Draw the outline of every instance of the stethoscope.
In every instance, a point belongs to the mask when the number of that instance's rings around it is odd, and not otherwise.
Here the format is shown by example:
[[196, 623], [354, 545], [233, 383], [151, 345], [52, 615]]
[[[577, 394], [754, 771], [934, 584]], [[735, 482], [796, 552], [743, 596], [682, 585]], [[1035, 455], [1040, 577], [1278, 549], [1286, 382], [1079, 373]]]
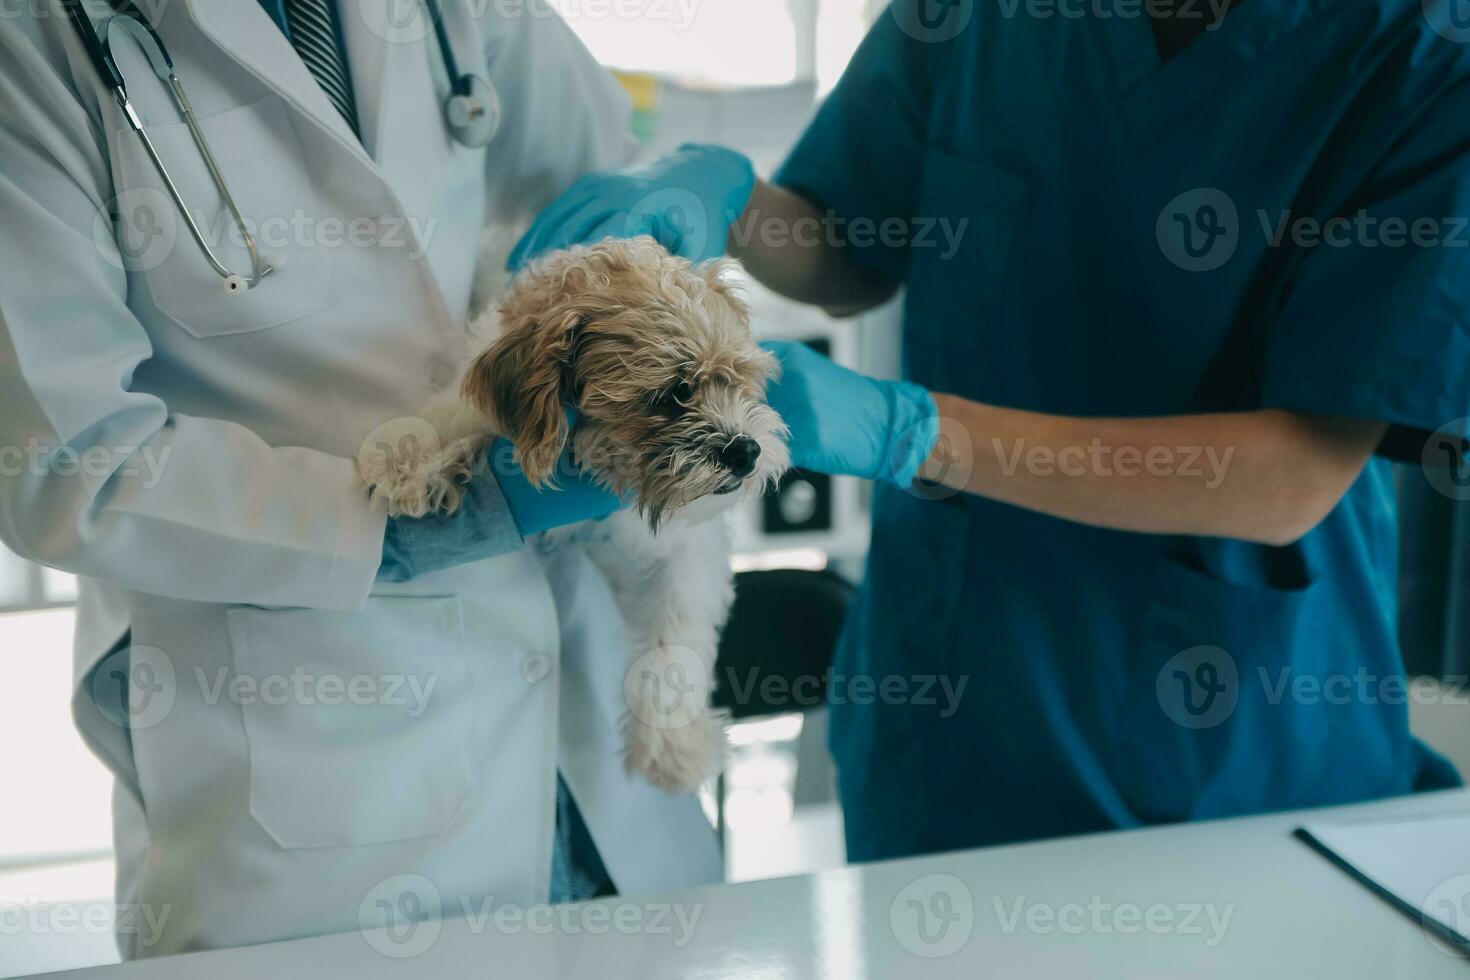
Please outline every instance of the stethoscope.
[[[162, 39], [130, 0], [117, 0], [111, 4], [115, 12], [104, 20], [99, 31], [83, 8], [84, 0], [63, 0], [64, 6], [94, 67], [117, 101], [132, 131], [136, 134], [195, 241], [213, 270], [223, 279], [226, 295], [238, 295], [258, 285], [276, 269], [262, 256], [242, 214], [229, 191], [223, 175], [203, 133]], [[219, 194], [233, 218], [253, 267], [249, 276], [235, 274], [218, 258], [192, 214], [129, 98], [126, 83], [112, 54], [113, 30], [120, 30], [137, 42], [158, 78], [168, 86], [175, 106], [183, 118]], [[439, 0], [423, 0], [451, 83], [443, 108], [446, 125], [454, 140], [469, 149], [487, 146], [499, 128], [501, 110], [498, 94], [487, 78], [460, 72], [442, 17]]]
[[446, 71], [451, 81], [451, 90], [444, 103], [443, 111], [447, 127], [455, 140], [467, 148], [480, 148], [489, 144], [500, 126], [501, 110], [498, 92], [488, 79], [476, 74], [461, 72], [444, 24], [440, 0], [424, 0], [434, 31]]

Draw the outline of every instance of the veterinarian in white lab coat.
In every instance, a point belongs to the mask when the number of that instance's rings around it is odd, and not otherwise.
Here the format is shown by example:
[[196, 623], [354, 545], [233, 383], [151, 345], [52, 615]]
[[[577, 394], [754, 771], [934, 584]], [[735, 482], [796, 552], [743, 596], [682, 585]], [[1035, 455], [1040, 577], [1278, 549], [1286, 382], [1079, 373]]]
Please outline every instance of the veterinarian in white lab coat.
[[[450, 914], [547, 900], [557, 828], [558, 771], [582, 811], [608, 876], [623, 894], [682, 887], [719, 876], [716, 843], [693, 798], [673, 798], [624, 776], [617, 753], [624, 662], [620, 625], [603, 581], [580, 554], [520, 547], [520, 533], [554, 525], [492, 484], [478, 485], [468, 543], [392, 538], [385, 564], [385, 517], [361, 489], [352, 459], [381, 423], [406, 415], [451, 378], [461, 351], [478, 234], [485, 222], [532, 213], [584, 171], [625, 161], [626, 98], [546, 7], [441, 4], [459, 66], [494, 83], [503, 119], [489, 146], [471, 150], [451, 139], [441, 107], [451, 84], [431, 30], [385, 0], [343, 0], [338, 15], [355, 94], [356, 132], [263, 6], [246, 0], [142, 3], [167, 47], [231, 192], [277, 271], [246, 291], [226, 296], [59, 5], [0, 20], [0, 539], [18, 554], [83, 577], [75, 652], [77, 724], [113, 774], [119, 901], [164, 921], [155, 941], [120, 933], [125, 956], [145, 956], [385, 925], [401, 930], [437, 907]], [[113, 34], [114, 52], [137, 110], [217, 252], [238, 272], [251, 263], [185, 125], [137, 46]]]

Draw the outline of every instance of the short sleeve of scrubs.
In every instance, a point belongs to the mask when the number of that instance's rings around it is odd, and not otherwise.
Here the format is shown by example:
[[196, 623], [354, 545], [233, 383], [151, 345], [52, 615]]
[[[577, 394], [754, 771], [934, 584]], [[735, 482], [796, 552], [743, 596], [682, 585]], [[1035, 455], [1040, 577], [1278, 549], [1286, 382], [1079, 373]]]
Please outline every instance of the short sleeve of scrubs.
[[[912, 218], [919, 190], [916, 176], [922, 169], [929, 95], [934, 69], [951, 44], [919, 41], [904, 33], [891, 10], [880, 17], [852, 59], [847, 70], [773, 180], [846, 222]], [[906, 250], [864, 240], [854, 233], [850, 240], [854, 262], [897, 280], [904, 278]]]
[[1266, 334], [1263, 404], [1267, 407], [1374, 419], [1393, 423], [1400, 435], [1429, 432], [1470, 415], [1470, 143], [1464, 137], [1470, 121], [1470, 85], [1461, 84], [1429, 111], [1389, 151], [1334, 228], [1321, 224], [1322, 238], [1299, 263]]

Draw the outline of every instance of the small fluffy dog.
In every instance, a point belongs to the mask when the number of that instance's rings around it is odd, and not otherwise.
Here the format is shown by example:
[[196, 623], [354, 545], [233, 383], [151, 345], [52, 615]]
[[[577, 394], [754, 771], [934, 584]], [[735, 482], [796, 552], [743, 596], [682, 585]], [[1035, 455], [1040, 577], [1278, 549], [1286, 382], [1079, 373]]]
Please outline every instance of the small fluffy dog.
[[[607, 242], [548, 254], [509, 279], [502, 269], [512, 235], [491, 231], [482, 252], [470, 331], [476, 346], [458, 383], [438, 395], [422, 413], [434, 438], [365, 449], [359, 464], [365, 481], [395, 516], [455, 510], [461, 487], [496, 436], [506, 437], [526, 478], [554, 493], [555, 469], [570, 438], [577, 466], [634, 506], [604, 521], [549, 532], [581, 546], [604, 573], [629, 629], [631, 663], [625, 676], [624, 746], [626, 767], [668, 791], [690, 791], [712, 773], [723, 755], [725, 718], [710, 707], [718, 636], [734, 596], [725, 521], [712, 518], [734, 500], [772, 484], [788, 466], [784, 424], [763, 399], [777, 362], [756, 344], [749, 329], [747, 308], [725, 277], [731, 263], [719, 261], [696, 265], [672, 256], [651, 238]], [[567, 407], [575, 409], [575, 432], [569, 425]]]

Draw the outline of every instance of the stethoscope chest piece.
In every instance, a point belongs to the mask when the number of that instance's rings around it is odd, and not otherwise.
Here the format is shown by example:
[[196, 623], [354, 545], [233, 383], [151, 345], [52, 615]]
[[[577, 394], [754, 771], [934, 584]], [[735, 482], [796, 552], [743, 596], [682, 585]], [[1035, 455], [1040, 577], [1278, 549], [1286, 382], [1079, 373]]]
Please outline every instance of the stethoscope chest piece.
[[467, 148], [480, 148], [489, 144], [499, 129], [502, 111], [499, 97], [494, 85], [480, 75], [460, 75], [458, 90], [447, 99], [445, 105], [446, 122], [453, 138]]

